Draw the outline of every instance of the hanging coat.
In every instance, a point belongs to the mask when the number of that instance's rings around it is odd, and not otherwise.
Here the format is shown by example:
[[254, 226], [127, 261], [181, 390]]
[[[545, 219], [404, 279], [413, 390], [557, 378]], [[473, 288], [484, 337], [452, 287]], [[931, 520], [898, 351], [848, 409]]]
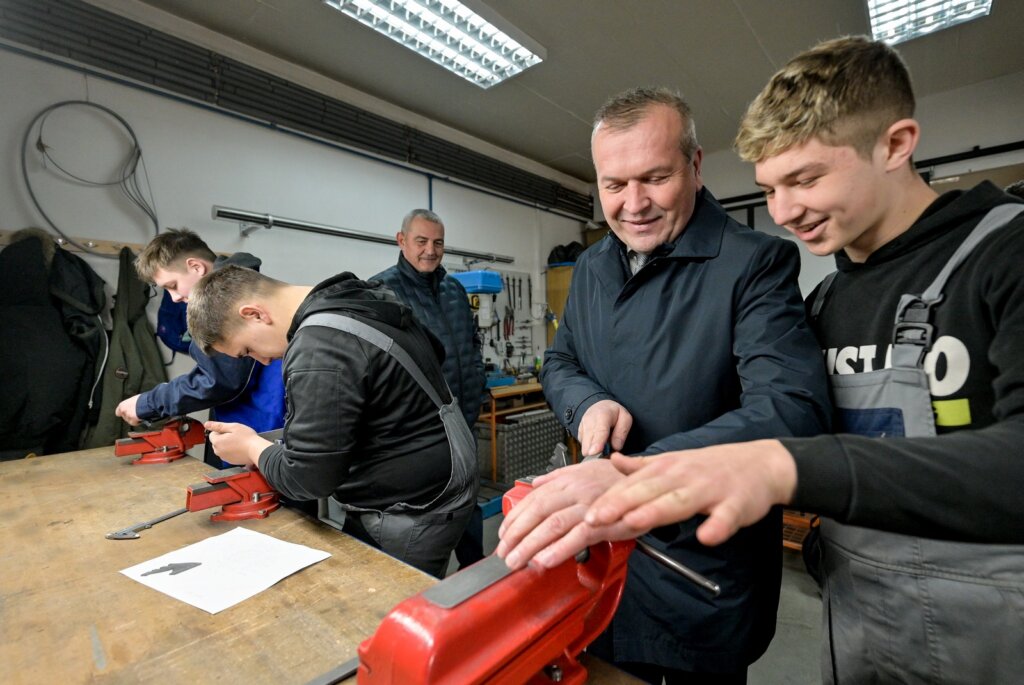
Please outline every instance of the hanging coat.
[[50, 280], [43, 245], [46, 236], [35, 236], [12, 243], [0, 253], [0, 402], [0, 461], [28, 456], [72, 451], [78, 447], [79, 430], [85, 423], [85, 407], [78, 401], [81, 387], [88, 387], [93, 369], [86, 354], [67, 333], [59, 311], [50, 294]]
[[117, 292], [113, 312], [113, 328], [110, 340], [110, 354], [102, 379], [102, 402], [97, 423], [89, 429], [84, 447], [98, 447], [112, 445], [117, 439], [126, 437], [131, 427], [115, 414], [116, 407], [123, 400], [145, 391], [168, 379], [157, 344], [154, 330], [146, 315], [146, 305], [148, 301], [148, 286], [138, 278], [133, 265], [134, 256], [128, 248], [122, 248]]

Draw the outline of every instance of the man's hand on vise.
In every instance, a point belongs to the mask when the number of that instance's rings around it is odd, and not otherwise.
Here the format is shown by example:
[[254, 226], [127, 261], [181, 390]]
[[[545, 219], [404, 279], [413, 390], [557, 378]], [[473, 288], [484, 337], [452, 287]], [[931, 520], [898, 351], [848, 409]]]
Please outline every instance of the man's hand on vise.
[[583, 455], [598, 455], [603, 453], [606, 444], [610, 444], [613, 450], [622, 450], [633, 421], [632, 416], [624, 406], [612, 400], [601, 400], [588, 408], [581, 420], [579, 426], [578, 437]]
[[495, 552], [513, 569], [523, 568], [532, 560], [547, 568], [551, 568], [572, 557], [592, 543], [602, 540], [632, 539], [639, 533], [620, 520], [611, 526], [590, 526], [583, 521], [588, 505], [609, 488], [625, 477], [607, 460], [596, 460], [562, 468], [535, 479], [532, 491], [510, 511], [499, 531], [500, 542]]
[[797, 480], [796, 465], [790, 454], [778, 440], [762, 440], [668, 453], [642, 458], [613, 455], [611, 464], [628, 477], [618, 482], [595, 500], [584, 517], [587, 524], [599, 529], [620, 524], [639, 530], [645, 530], [686, 520], [698, 514], [707, 514], [708, 518], [698, 528], [696, 534], [699, 541], [708, 546], [718, 545], [730, 538], [739, 528], [753, 524], [765, 516], [773, 505], [790, 503], [795, 492]]
[[208, 421], [203, 425], [209, 432], [209, 439], [214, 451], [220, 458], [233, 464], [247, 466], [252, 465], [258, 467], [259, 457], [263, 450], [272, 443], [259, 435], [251, 428], [241, 423], [227, 423], [215, 421]]
[[136, 426], [140, 424], [141, 420], [136, 413], [136, 406], [140, 395], [137, 394], [120, 402], [115, 410], [115, 415], [121, 418], [127, 423], [132, 426]]

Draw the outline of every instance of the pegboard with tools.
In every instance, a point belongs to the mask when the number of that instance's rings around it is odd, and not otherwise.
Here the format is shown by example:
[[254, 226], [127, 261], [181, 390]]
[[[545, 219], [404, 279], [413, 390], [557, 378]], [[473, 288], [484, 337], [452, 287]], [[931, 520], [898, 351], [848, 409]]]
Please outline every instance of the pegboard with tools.
[[501, 289], [498, 293], [472, 292], [472, 288], [468, 288], [470, 304], [476, 318], [482, 346], [482, 352], [489, 379], [493, 384], [509, 383], [536, 373], [544, 350], [534, 341], [542, 339], [546, 304], [543, 300], [543, 289], [537, 279], [531, 274], [509, 270], [487, 269], [500, 277]]

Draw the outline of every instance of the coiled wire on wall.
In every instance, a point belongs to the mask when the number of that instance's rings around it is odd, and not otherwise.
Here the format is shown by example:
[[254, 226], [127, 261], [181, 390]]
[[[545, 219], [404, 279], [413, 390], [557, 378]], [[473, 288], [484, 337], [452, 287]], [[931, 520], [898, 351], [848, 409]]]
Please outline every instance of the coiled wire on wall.
[[[39, 112], [30, 123], [24, 134], [21, 152], [21, 170], [26, 189], [34, 206], [50, 227], [68, 243], [89, 254], [105, 258], [117, 259], [118, 255], [103, 254], [78, 243], [63, 231], [50, 217], [43, 208], [32, 186], [27, 166], [29, 143], [38, 123], [38, 132], [35, 137], [34, 146], [46, 163], [74, 181], [90, 187], [108, 187], [117, 185], [130, 201], [145, 213], [154, 225], [154, 235], [159, 234], [159, 223], [141, 149], [135, 132], [125, 119], [109, 108], [92, 102], [80, 100], [69, 100], [53, 104]], [[128, 154], [121, 166], [118, 177], [110, 181], [94, 181], [75, 175], [63, 167], [50, 155], [49, 150], [43, 139], [43, 130], [47, 117], [58, 109], [71, 106], [82, 106], [96, 109], [117, 121], [130, 139], [131, 146]], [[109, 341], [103, 336], [106, 343], [102, 362], [91, 389], [87, 407], [93, 408], [96, 389], [102, 378], [109, 357], [110, 347]], [[143, 194], [138, 175], [140, 165], [146, 177], [146, 185], [150, 198], [148, 202]], [[101, 330], [103, 327], [102, 318], [97, 314]]]
[[[102, 254], [74, 241], [53, 221], [43, 208], [32, 186], [27, 167], [28, 152], [33, 130], [39, 127], [33, 145], [46, 163], [74, 181], [90, 187], [108, 187], [117, 185], [130, 201], [148, 216], [154, 226], [154, 235], [159, 234], [159, 224], [141, 148], [134, 130], [123, 117], [105, 106], [82, 100], [69, 100], [56, 103], [45, 108], [36, 115], [25, 131], [21, 152], [21, 167], [24, 183], [32, 203], [48, 224], [62, 239], [86, 253], [106, 258], [117, 259], [116, 255]], [[96, 109], [117, 121], [130, 139], [131, 147], [127, 156], [122, 164], [117, 178], [110, 181], [94, 181], [75, 175], [63, 167], [50, 155], [49, 148], [43, 141], [43, 127], [48, 116], [58, 109], [71, 106], [82, 106]], [[144, 175], [149, 196], [148, 202], [143, 193], [138, 174], [140, 166]]]

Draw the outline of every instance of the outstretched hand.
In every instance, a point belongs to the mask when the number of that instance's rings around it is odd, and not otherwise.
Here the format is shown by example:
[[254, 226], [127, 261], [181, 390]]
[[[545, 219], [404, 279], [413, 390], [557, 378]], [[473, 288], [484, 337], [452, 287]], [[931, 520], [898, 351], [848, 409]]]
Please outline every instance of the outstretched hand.
[[598, 530], [620, 526], [643, 531], [689, 519], [698, 514], [707, 514], [708, 518], [698, 528], [696, 534], [699, 541], [710, 546], [721, 544], [730, 538], [739, 528], [753, 524], [765, 516], [773, 505], [790, 503], [796, 486], [796, 466], [790, 453], [776, 440], [762, 440], [753, 442], [716, 446], [639, 458], [614, 454], [610, 463], [626, 476], [593, 501], [585, 516], [585, 525]]
[[562, 468], [534, 480], [532, 491], [508, 513], [499, 531], [500, 541], [495, 553], [512, 569], [522, 568], [532, 561], [546, 568], [551, 568], [574, 556], [589, 545], [604, 540], [633, 539], [638, 533], [622, 522], [607, 526], [590, 526], [583, 521], [588, 505], [615, 483], [625, 478], [606, 460], [596, 460]]

